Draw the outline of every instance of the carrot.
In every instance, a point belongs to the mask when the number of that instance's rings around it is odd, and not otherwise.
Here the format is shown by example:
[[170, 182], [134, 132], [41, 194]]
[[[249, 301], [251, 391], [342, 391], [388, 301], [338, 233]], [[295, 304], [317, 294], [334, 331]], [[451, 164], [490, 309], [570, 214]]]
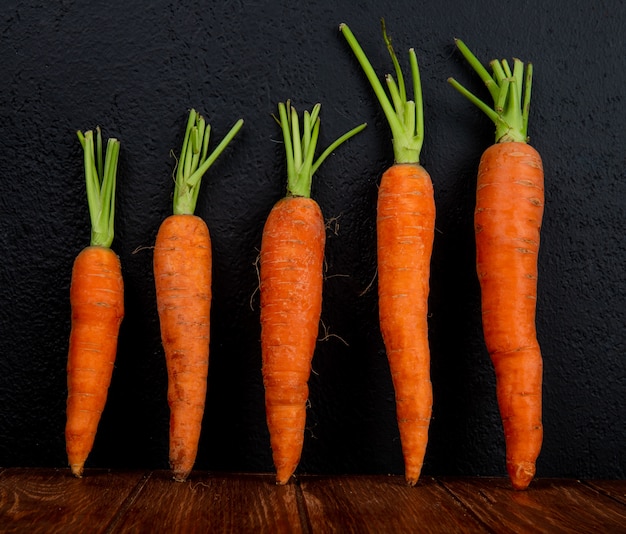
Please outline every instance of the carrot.
[[450, 83], [491, 118], [496, 126], [496, 142], [484, 151], [479, 164], [475, 213], [476, 260], [481, 292], [484, 339], [495, 370], [497, 398], [503, 424], [506, 447], [506, 466], [513, 487], [518, 490], [526, 489], [535, 475], [535, 464], [542, 445], [542, 357], [535, 326], [540, 230], [544, 206], [544, 177], [541, 156], [528, 143], [527, 133], [533, 65], [528, 64], [524, 75], [524, 64], [515, 58], [512, 71], [506, 60], [491, 62], [492, 77], [462, 41], [456, 40], [458, 48], [486, 85], [494, 102], [493, 109], [450, 77]]
[[383, 173], [378, 193], [377, 218], [378, 289], [380, 327], [388, 358], [396, 399], [396, 412], [405, 466], [405, 477], [408, 485], [415, 485], [420, 477], [427, 446], [433, 399], [430, 375], [430, 354], [427, 322], [431, 254], [434, 240], [435, 210], [433, 186], [429, 173], [418, 163], [423, 141], [423, 109], [420, 78], [415, 52], [410, 48], [409, 55], [413, 87], [413, 100], [408, 99], [400, 66], [386, 31], [383, 20], [383, 35], [396, 72], [397, 83], [391, 75], [387, 75], [388, 96], [361, 47], [347, 25], [341, 23], [340, 28], [366, 75], [388, 120], [393, 138], [394, 164]]
[[238, 120], [214, 151], [208, 156], [210, 129], [202, 116], [192, 109], [189, 115], [181, 155], [177, 166], [172, 216], [168, 216], [161, 224], [156, 239], [153, 262], [158, 313], [168, 375], [168, 402], [170, 409], [169, 448], [169, 461], [175, 481], [184, 481], [192, 470], [197, 454], [206, 397], [209, 358], [212, 258], [210, 235], [206, 222], [194, 214], [202, 177], [215, 160], [241, 128], [243, 121]]
[[82, 476], [85, 462], [93, 447], [98, 426], [106, 401], [116, 356], [119, 328], [124, 315], [124, 299], [123, 282], [119, 257], [110, 249], [114, 236], [115, 186], [120, 142], [113, 138], [108, 140], [105, 161], [103, 157], [101, 131], [97, 127], [95, 143], [93, 131], [77, 132], [84, 154], [84, 163], [87, 195], [92, 229], [90, 244], [77, 255], [73, 266], [70, 291], [71, 321], [67, 369], [67, 382], [68, 388], [65, 435], [68, 460], [72, 473], [78, 477]]
[[346, 133], [338, 139], [313, 162], [320, 126], [320, 105], [316, 104], [311, 112], [304, 112], [302, 139], [297, 111], [288, 103], [279, 103], [279, 122], [283, 134], [287, 163], [287, 195], [274, 205], [264, 225], [260, 255], [260, 280], [262, 371], [265, 394], [266, 416], [278, 485], [287, 483], [299, 463], [303, 445], [310, 369], [317, 338], [321, 311], [325, 226], [320, 206], [310, 196], [312, 176], [329, 154], [343, 142], [364, 128], [363, 124]]

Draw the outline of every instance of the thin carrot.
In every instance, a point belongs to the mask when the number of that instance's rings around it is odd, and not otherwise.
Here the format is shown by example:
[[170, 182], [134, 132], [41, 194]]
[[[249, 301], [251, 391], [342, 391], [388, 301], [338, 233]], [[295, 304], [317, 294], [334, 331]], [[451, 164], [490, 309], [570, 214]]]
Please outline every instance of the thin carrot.
[[405, 465], [405, 477], [409, 485], [415, 485], [419, 479], [426, 451], [433, 402], [430, 375], [430, 355], [427, 320], [431, 253], [434, 239], [435, 213], [434, 193], [431, 178], [419, 162], [424, 126], [421, 87], [416, 56], [413, 49], [408, 50], [413, 86], [413, 100], [408, 99], [401, 69], [383, 23], [383, 36], [395, 68], [397, 83], [391, 75], [386, 76], [389, 98], [362, 49], [347, 25], [341, 23], [340, 28], [366, 75], [388, 120], [393, 138], [394, 164], [383, 173], [378, 194], [377, 221], [378, 286], [380, 326], [388, 357], [396, 398], [396, 413]]
[[114, 236], [115, 186], [120, 142], [114, 138], [108, 139], [105, 161], [103, 157], [101, 130], [97, 128], [95, 142], [93, 131], [77, 132], [84, 152], [84, 163], [87, 195], [92, 229], [90, 244], [78, 254], [73, 265], [70, 294], [72, 316], [67, 368], [67, 418], [65, 431], [66, 449], [71, 472], [78, 477], [82, 476], [85, 462], [93, 447], [98, 425], [106, 402], [116, 356], [119, 328], [124, 315], [124, 297], [123, 282], [119, 257], [110, 249]]
[[172, 215], [168, 216], [160, 226], [155, 243], [153, 263], [160, 327], [168, 374], [168, 402], [170, 409], [169, 460], [175, 481], [184, 481], [192, 470], [197, 454], [206, 397], [209, 356], [212, 262], [211, 242], [208, 227], [201, 217], [194, 215], [201, 181], [204, 174], [240, 129], [244, 121], [239, 120], [209, 156], [208, 151], [210, 127], [193, 108], [189, 115], [181, 154], [177, 167]]
[[528, 64], [524, 75], [524, 64], [515, 58], [512, 71], [506, 60], [491, 62], [493, 77], [461, 40], [456, 40], [458, 48], [486, 85], [494, 102], [493, 110], [452, 78], [448, 81], [473, 103], [486, 113], [496, 126], [496, 142], [483, 153], [478, 170], [475, 224], [477, 272], [481, 287], [484, 339], [495, 369], [497, 396], [504, 429], [506, 448], [506, 465], [513, 487], [518, 490], [526, 489], [534, 477], [543, 437], [542, 416], [542, 357], [535, 326], [537, 295], [538, 256], [541, 224], [544, 207], [544, 176], [541, 156], [528, 143], [527, 133], [533, 65]]
[[302, 139], [297, 111], [288, 102], [279, 104], [279, 123], [283, 133], [287, 163], [287, 195], [274, 205], [264, 225], [260, 255], [260, 279], [262, 370], [265, 393], [266, 415], [278, 485], [287, 483], [299, 463], [303, 446], [308, 394], [308, 379], [317, 336], [321, 310], [325, 227], [320, 207], [310, 196], [312, 176], [329, 154], [343, 142], [364, 128], [363, 124], [346, 133], [336, 141], [313, 162], [320, 126], [320, 105], [316, 104], [311, 113], [304, 112]]

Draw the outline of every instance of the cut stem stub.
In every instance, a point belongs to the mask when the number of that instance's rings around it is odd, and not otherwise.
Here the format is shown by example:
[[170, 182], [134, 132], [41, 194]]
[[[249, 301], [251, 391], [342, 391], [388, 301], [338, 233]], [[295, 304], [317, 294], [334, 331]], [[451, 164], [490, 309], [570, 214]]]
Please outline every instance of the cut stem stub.
[[296, 109], [291, 104], [288, 99], [287, 103], [278, 103], [279, 116], [274, 118], [281, 127], [286, 154], [287, 170], [287, 196], [293, 196], [310, 197], [312, 177], [324, 160], [340, 145], [366, 127], [365, 122], [345, 133], [335, 141], [315, 160], [315, 152], [319, 135], [320, 123], [319, 113], [322, 105], [316, 103], [311, 112], [305, 110], [302, 121], [302, 131]]
[[487, 104], [451, 77], [447, 80], [452, 86], [487, 115], [494, 122], [496, 129], [496, 143], [505, 142], [529, 142], [527, 133], [533, 69], [531, 63], [527, 63], [524, 70], [524, 62], [514, 57], [512, 70], [506, 60], [494, 60], [489, 63], [494, 74], [490, 74], [476, 57], [460, 39], [455, 39], [456, 46], [482, 80], [487, 88], [493, 101], [493, 108]]

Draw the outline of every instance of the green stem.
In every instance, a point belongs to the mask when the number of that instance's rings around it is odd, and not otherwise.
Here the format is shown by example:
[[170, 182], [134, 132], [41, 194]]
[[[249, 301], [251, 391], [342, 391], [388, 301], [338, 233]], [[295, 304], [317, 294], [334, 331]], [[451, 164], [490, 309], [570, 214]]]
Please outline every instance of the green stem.
[[496, 143], [503, 142], [528, 142], [528, 120], [532, 80], [532, 64], [528, 63], [524, 72], [524, 64], [518, 59], [513, 59], [513, 70], [506, 60], [494, 60], [489, 63], [493, 72], [492, 76], [464, 43], [460, 39], [455, 39], [457, 48], [482, 80], [487, 88], [493, 100], [493, 108], [485, 103], [452, 78], [447, 79], [449, 83], [466, 98], [484, 112], [494, 124], [496, 128]]
[[177, 166], [173, 205], [173, 214], [194, 214], [202, 177], [219, 156], [241, 128], [244, 120], [239, 119], [233, 126], [216, 148], [208, 155], [208, 149], [211, 127], [207, 124], [202, 116], [192, 109], [189, 114], [180, 157]]
[[287, 174], [287, 196], [293, 196], [310, 197], [312, 177], [325, 159], [340, 145], [365, 128], [367, 124], [362, 124], [345, 133], [335, 141], [315, 160], [315, 152], [319, 136], [320, 122], [319, 114], [321, 105], [317, 103], [311, 112], [304, 111], [301, 131], [296, 109], [288, 102], [278, 104], [279, 117], [275, 119], [281, 127], [286, 154]]
[[77, 135], [84, 152], [84, 168], [88, 203], [91, 225], [91, 234], [90, 245], [110, 248], [114, 237], [115, 198], [117, 167], [119, 157], [120, 143], [116, 138], [107, 139], [106, 158], [103, 158], [103, 147], [101, 131], [97, 126], [95, 141], [93, 131], [82, 132], [78, 131]]
[[383, 19], [382, 24], [383, 37], [391, 58], [398, 82], [389, 73], [386, 77], [386, 81], [389, 95], [380, 81], [375, 71], [353, 33], [345, 23], [340, 24], [339, 28], [356, 57], [370, 83], [386, 117], [391, 130], [394, 153], [394, 162], [399, 163], [419, 163], [420, 153], [422, 148], [424, 136], [423, 103], [418, 65], [414, 49], [409, 50], [410, 67], [413, 86], [413, 100], [408, 100], [404, 79], [397, 57], [386, 31]]

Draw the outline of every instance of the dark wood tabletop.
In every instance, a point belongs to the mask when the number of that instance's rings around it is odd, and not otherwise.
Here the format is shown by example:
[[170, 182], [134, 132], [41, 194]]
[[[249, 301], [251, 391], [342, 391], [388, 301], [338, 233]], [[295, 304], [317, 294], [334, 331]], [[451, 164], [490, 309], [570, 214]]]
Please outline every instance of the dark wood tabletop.
[[626, 480], [536, 479], [525, 492], [514, 491], [506, 478], [465, 478], [423, 477], [416, 487], [408, 487], [401, 476], [334, 476], [300, 475], [285, 486], [277, 486], [271, 474], [231, 474], [196, 472], [184, 483], [173, 482], [168, 471], [143, 471], [87, 470], [83, 479], [73, 478], [67, 469], [8, 468], [0, 470], [0, 533], [83, 533], [176, 532], [331, 533], [390, 533], [413, 532], [437, 533], [476, 532], [617, 533], [626, 532]]

